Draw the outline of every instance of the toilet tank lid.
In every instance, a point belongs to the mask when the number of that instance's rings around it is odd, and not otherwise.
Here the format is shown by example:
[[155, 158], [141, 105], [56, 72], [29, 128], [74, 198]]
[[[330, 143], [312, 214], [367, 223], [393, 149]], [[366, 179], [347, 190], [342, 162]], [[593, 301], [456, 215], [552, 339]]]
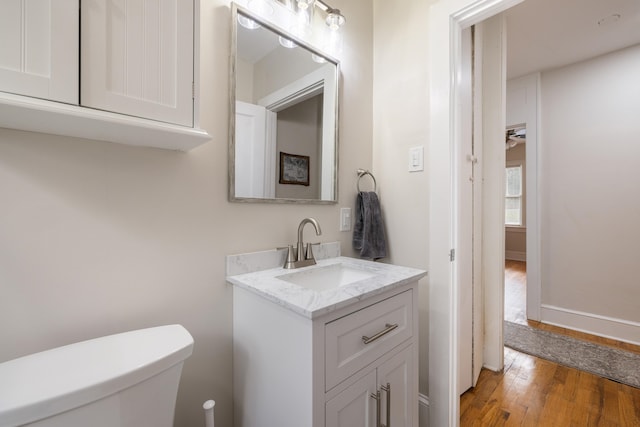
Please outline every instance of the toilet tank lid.
[[50, 416], [92, 402], [130, 387], [176, 365], [191, 355], [193, 347], [193, 338], [182, 325], [167, 325], [112, 335], [72, 344], [0, 363], [0, 426], [20, 425]]

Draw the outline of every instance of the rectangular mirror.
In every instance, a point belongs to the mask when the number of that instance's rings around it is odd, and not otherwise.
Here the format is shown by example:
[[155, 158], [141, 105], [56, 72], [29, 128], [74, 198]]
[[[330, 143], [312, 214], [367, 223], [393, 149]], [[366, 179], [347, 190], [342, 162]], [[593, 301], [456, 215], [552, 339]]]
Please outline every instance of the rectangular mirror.
[[338, 104], [338, 62], [308, 45], [293, 35], [270, 24], [234, 3], [232, 7], [232, 30], [230, 92], [229, 197], [231, 201], [246, 202], [303, 203], [337, 203]]

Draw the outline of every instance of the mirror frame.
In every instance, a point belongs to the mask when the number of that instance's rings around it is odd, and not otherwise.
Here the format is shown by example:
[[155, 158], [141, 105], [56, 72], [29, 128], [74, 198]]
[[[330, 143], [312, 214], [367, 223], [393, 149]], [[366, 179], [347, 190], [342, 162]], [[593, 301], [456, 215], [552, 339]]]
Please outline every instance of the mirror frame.
[[[339, 129], [339, 95], [340, 65], [338, 60], [315, 48], [310, 46], [307, 42], [271, 23], [235, 3], [232, 3], [231, 24], [231, 38], [229, 89], [229, 133], [228, 156], [228, 197], [230, 202], [292, 204], [338, 204], [338, 199]], [[235, 133], [236, 117], [236, 78], [238, 14], [244, 15], [257, 22], [262, 26], [278, 35], [284, 36], [310, 52], [324, 58], [329, 62], [335, 65], [335, 120], [333, 132], [334, 142], [334, 149], [333, 158], [334, 164], [332, 180], [333, 186], [333, 199], [329, 200], [317, 199], [274, 198], [263, 198], [235, 197], [235, 161], [236, 137]]]

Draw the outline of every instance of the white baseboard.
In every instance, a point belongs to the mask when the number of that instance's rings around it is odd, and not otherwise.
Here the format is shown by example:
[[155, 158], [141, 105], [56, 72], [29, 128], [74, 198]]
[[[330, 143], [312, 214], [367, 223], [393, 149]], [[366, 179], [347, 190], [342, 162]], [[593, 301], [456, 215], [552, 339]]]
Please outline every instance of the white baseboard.
[[419, 403], [419, 427], [429, 427], [429, 400], [427, 395], [420, 394], [418, 399]]
[[522, 261], [526, 262], [526, 252], [505, 250], [505, 259], [507, 260]]
[[540, 313], [542, 322], [591, 334], [630, 343], [636, 345], [640, 345], [640, 323], [636, 322], [572, 310], [543, 304]]

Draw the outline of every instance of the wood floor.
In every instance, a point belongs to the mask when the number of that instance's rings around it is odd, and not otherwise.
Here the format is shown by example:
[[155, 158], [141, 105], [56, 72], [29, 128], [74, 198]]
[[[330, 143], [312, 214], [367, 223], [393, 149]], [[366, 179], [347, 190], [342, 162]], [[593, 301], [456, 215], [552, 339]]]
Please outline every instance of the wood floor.
[[[494, 372], [483, 369], [476, 387], [463, 394], [460, 401], [461, 427], [474, 426], [545, 426], [558, 427], [619, 426], [640, 427], [640, 389], [627, 386], [584, 372], [566, 367], [505, 348], [505, 366], [503, 372]], [[640, 347], [526, 320], [525, 300], [526, 286], [526, 267], [524, 262], [507, 261], [505, 271], [505, 319], [511, 321], [602, 344], [640, 353]]]

